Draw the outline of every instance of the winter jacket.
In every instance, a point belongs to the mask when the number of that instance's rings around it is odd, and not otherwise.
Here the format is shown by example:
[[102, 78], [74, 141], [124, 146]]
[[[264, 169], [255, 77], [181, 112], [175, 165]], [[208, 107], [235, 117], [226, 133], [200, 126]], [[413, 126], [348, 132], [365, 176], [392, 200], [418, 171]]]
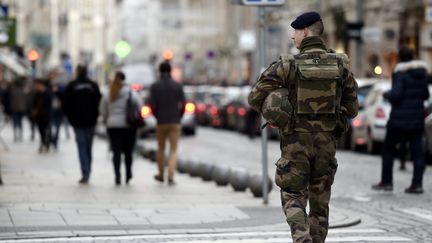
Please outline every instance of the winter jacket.
[[30, 114], [32, 121], [33, 121], [38, 124], [45, 124], [49, 123], [51, 116], [51, 111], [52, 93], [48, 85], [45, 91], [35, 91], [34, 95], [32, 99], [31, 113]]
[[97, 84], [94, 82], [86, 78], [81, 78], [73, 81], [68, 84], [65, 90], [63, 101], [63, 110], [68, 119], [70, 123], [73, 127], [84, 128], [95, 127], [99, 113], [99, 103], [101, 98], [101, 94]]
[[12, 112], [20, 112], [25, 113], [28, 109], [27, 105], [28, 103], [28, 92], [26, 92], [24, 84], [13, 84], [10, 88], [10, 108]]
[[392, 86], [391, 90], [384, 93], [384, 97], [390, 101], [392, 107], [389, 120], [386, 126], [390, 129], [413, 130], [424, 129], [425, 110], [424, 109], [424, 100], [428, 99], [429, 97], [427, 78], [427, 65], [424, 61], [413, 60], [415, 61], [403, 62], [397, 64], [392, 75]]
[[177, 83], [171, 79], [170, 75], [162, 75], [161, 80], [160, 80], [152, 85], [150, 91], [150, 105], [152, 109], [153, 113], [157, 120], [157, 124], [179, 124], [183, 115], [184, 111], [185, 103], [185, 97], [183, 89], [181, 84]]
[[124, 128], [129, 127], [126, 121], [126, 112], [127, 100], [130, 93], [133, 102], [141, 107], [142, 103], [138, 96], [138, 94], [130, 89], [127, 85], [124, 85], [120, 91], [119, 95], [118, 95], [117, 99], [112, 102], [109, 101], [109, 95], [107, 94], [102, 100], [100, 108], [100, 113], [105, 123], [107, 128]]

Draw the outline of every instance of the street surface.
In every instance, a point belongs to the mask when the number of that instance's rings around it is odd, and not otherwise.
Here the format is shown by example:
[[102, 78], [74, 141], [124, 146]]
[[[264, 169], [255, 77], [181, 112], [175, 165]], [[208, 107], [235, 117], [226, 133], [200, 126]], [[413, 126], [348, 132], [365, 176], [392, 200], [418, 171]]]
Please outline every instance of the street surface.
[[[254, 198], [250, 192], [234, 192], [230, 186], [220, 188], [213, 182], [204, 182], [199, 178], [193, 178], [186, 174], [177, 174], [177, 186], [171, 187], [154, 181], [152, 177], [156, 172], [156, 165], [137, 155], [134, 164], [134, 177], [129, 185], [115, 186], [112, 166], [106, 141], [100, 138], [95, 139], [93, 153], [94, 158], [93, 173], [89, 185], [77, 185], [80, 174], [75, 143], [73, 139], [65, 140], [63, 130], [59, 151], [46, 154], [37, 154], [38, 142], [29, 141], [27, 132], [23, 143], [14, 143], [10, 129], [4, 129], [1, 134], [9, 147], [9, 151], [2, 149], [0, 153], [1, 171], [4, 183], [0, 188], [0, 242], [193, 242], [243, 242], [248, 243], [291, 242], [291, 238], [281, 210], [278, 192], [274, 186], [271, 192], [268, 205], [263, 205], [261, 198]], [[330, 230], [327, 242], [432, 242], [431, 175], [430, 167], [426, 172], [424, 182], [425, 193], [421, 195], [407, 195], [403, 191], [410, 183], [412, 168], [408, 163], [408, 170], [400, 172], [395, 165], [394, 192], [377, 192], [370, 189], [371, 184], [378, 182], [381, 166], [379, 157], [348, 151], [338, 151], [339, 167], [333, 191], [330, 225], [336, 227], [361, 219], [361, 223], [351, 227], [334, 228]], [[253, 140], [233, 132], [200, 127], [196, 136], [183, 136], [179, 146], [179, 157], [218, 164], [225, 164], [233, 168], [245, 168], [251, 173], [261, 173], [260, 152], [261, 148], [259, 138]], [[279, 144], [275, 141], [269, 141], [269, 175], [274, 174], [274, 163], [279, 155]], [[154, 136], [139, 141], [147, 148], [157, 148]]]

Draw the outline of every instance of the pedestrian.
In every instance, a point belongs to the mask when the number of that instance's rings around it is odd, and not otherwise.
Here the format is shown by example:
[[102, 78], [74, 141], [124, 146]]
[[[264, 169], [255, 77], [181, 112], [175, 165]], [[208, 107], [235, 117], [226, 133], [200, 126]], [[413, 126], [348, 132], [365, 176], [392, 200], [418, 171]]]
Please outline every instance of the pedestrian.
[[64, 115], [62, 107], [62, 103], [64, 90], [64, 85], [57, 83], [53, 83], [52, 86], [53, 97], [52, 102], [51, 123], [51, 131], [52, 129], [51, 136], [51, 143], [53, 146], [56, 151], [58, 148], [58, 143], [60, 130], [61, 126], [64, 121]]
[[138, 96], [125, 82], [125, 75], [123, 72], [117, 71], [110, 86], [109, 94], [102, 99], [100, 112], [106, 125], [111, 148], [113, 155], [112, 159], [114, 168], [115, 178], [115, 184], [120, 186], [121, 182], [120, 164], [121, 166], [121, 155], [124, 154], [126, 173], [126, 177], [125, 181], [127, 185], [132, 177], [132, 168], [133, 158], [132, 154], [136, 139], [137, 127], [134, 127], [128, 124], [126, 118], [126, 107], [129, 98], [139, 107], [142, 105]]
[[185, 96], [182, 86], [171, 78], [171, 66], [168, 62], [164, 62], [159, 65], [160, 76], [160, 80], [152, 85], [150, 91], [150, 103], [153, 113], [157, 120], [157, 124], [156, 133], [158, 145], [157, 159], [159, 174], [154, 176], [155, 180], [162, 182], [164, 181], [164, 176], [165, 158], [164, 153], [166, 140], [168, 140], [170, 147], [168, 161], [168, 185], [175, 185], [174, 174], [176, 168], [177, 158], [177, 148], [178, 142], [181, 132], [181, 127], [180, 122], [184, 112], [185, 102]]
[[391, 103], [391, 110], [389, 119], [387, 125], [387, 130], [382, 153], [382, 166], [381, 181], [377, 184], [373, 185], [371, 189], [389, 191], [393, 190], [393, 166], [394, 158], [397, 157], [397, 145], [404, 141], [409, 143], [410, 158], [413, 162], [414, 169], [411, 184], [405, 191], [407, 193], [414, 193], [419, 194], [423, 193], [422, 181], [425, 167], [422, 140], [425, 125], [424, 120], [424, 116], [425, 112], [424, 103], [429, 97], [427, 77], [427, 69], [428, 65], [424, 62], [419, 60], [414, 60], [414, 54], [413, 50], [407, 47], [401, 47], [399, 51], [399, 62], [395, 67], [392, 74], [392, 88], [383, 94], [383, 97]]
[[88, 184], [91, 171], [92, 155], [92, 144], [99, 111], [99, 103], [101, 98], [101, 94], [98, 85], [94, 81], [90, 80], [87, 74], [87, 67], [83, 65], [78, 65], [76, 69], [76, 78], [66, 86], [63, 101], [63, 110], [74, 130], [78, 151], [81, 168], [82, 176], [78, 183], [84, 184]]
[[14, 81], [10, 87], [9, 91], [10, 105], [10, 109], [12, 117], [13, 125], [14, 137], [14, 141], [22, 141], [23, 137], [23, 130], [22, 121], [25, 114], [28, 109], [27, 104], [28, 106], [28, 91], [26, 88], [26, 79], [23, 77], [19, 77]]
[[50, 141], [50, 121], [51, 109], [52, 95], [50, 87], [48, 80], [36, 79], [35, 82], [35, 90], [32, 102], [31, 111], [30, 115], [32, 120], [37, 126], [40, 136], [40, 140], [39, 153], [46, 153], [49, 151]]
[[[273, 63], [262, 73], [249, 95], [248, 100], [252, 108], [261, 113], [271, 125], [278, 127], [281, 137], [281, 157], [276, 163], [276, 172], [275, 179], [276, 183], [281, 189], [281, 195], [282, 207], [291, 230], [293, 242], [325, 242], [328, 230], [329, 221], [329, 204], [332, 185], [337, 168], [337, 162], [335, 158], [336, 148], [336, 138], [340, 137], [347, 128], [347, 119], [355, 117], [358, 111], [357, 90], [357, 84], [348, 68], [348, 62], [346, 54], [337, 54], [327, 49], [321, 37], [325, 27], [318, 12], [307, 12], [297, 17], [291, 24], [294, 29], [293, 42], [300, 51], [298, 55], [288, 55]], [[306, 206], [309, 202], [310, 208], [309, 213], [306, 213]]]
[[397, 152], [398, 156], [397, 156], [400, 162], [399, 170], [401, 171], [405, 171], [406, 169], [407, 155], [408, 144], [407, 141], [402, 141], [402, 142], [398, 144]]

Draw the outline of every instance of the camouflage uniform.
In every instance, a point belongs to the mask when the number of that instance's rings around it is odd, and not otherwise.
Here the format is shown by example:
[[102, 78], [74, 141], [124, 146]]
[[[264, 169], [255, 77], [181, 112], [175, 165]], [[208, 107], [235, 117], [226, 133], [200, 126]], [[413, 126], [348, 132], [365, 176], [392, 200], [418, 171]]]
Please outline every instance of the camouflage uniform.
[[[281, 157], [276, 164], [276, 173], [275, 177], [276, 183], [281, 189], [281, 197], [283, 210], [290, 228], [294, 242], [324, 242], [328, 231], [329, 205], [331, 188], [337, 168], [337, 163], [335, 158], [336, 142], [334, 131], [336, 120], [331, 121], [325, 120], [302, 120], [293, 124], [291, 133], [285, 134], [281, 128]], [[281, 60], [272, 64], [262, 74], [249, 95], [249, 103], [257, 112], [262, 112], [263, 103], [269, 93], [282, 87], [288, 88], [289, 92], [296, 92], [290, 89], [288, 79], [295, 77], [292, 69], [288, 62]], [[342, 74], [340, 102], [340, 109], [345, 119], [355, 117], [358, 111], [357, 90], [357, 84], [348, 68], [348, 61], [346, 57], [340, 70]], [[307, 37], [301, 42], [300, 53], [327, 52], [325, 45], [320, 37]], [[306, 213], [306, 207], [308, 200], [310, 204], [310, 212]], [[324, 94], [328, 90], [318, 90]], [[306, 105], [312, 106], [311, 102]]]

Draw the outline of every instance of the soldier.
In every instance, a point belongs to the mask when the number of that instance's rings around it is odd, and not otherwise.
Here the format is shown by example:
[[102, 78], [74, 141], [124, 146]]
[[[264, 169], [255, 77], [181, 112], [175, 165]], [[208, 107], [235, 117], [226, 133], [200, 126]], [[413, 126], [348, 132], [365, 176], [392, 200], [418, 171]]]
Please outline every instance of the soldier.
[[[300, 54], [281, 57], [279, 61], [273, 63], [263, 72], [249, 95], [249, 104], [257, 111], [263, 114], [269, 123], [278, 127], [281, 134], [281, 157], [276, 163], [276, 183], [281, 189], [281, 195], [282, 207], [291, 230], [293, 242], [325, 242], [328, 230], [329, 208], [330, 193], [337, 167], [337, 162], [335, 158], [336, 146], [336, 140], [347, 127], [347, 119], [355, 117], [358, 111], [357, 90], [357, 84], [348, 68], [348, 57], [344, 54], [337, 54], [327, 49], [321, 37], [324, 29], [320, 15], [316, 12], [308, 12], [297, 17], [291, 25], [295, 30], [293, 38], [295, 46], [300, 50]], [[305, 210], [308, 200], [310, 204], [309, 214]]]

